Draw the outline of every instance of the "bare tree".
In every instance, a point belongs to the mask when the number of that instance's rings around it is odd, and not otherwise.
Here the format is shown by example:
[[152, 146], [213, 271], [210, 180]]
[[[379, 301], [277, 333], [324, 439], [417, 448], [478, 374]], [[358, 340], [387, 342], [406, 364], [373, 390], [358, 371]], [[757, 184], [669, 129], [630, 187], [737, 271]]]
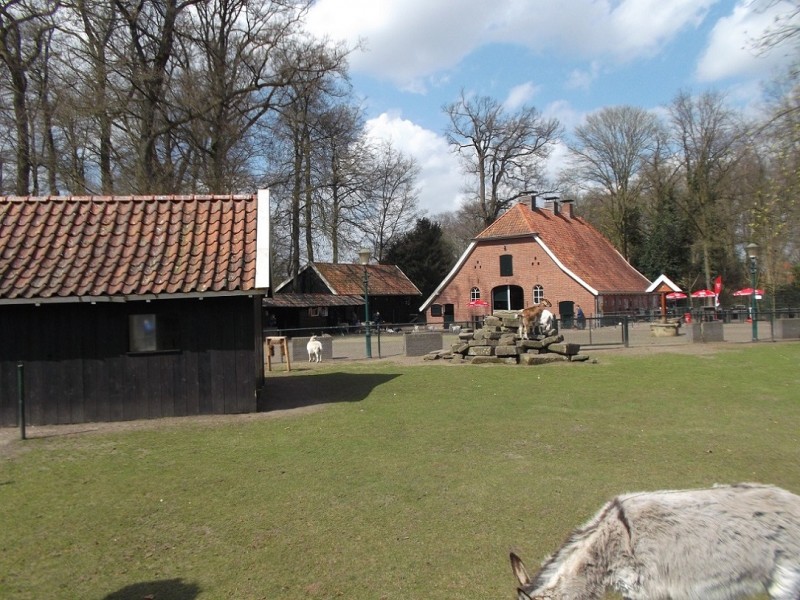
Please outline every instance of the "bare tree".
[[765, 53], [789, 41], [797, 45], [800, 34], [800, 0], [756, 0], [753, 4], [755, 9], [763, 12], [777, 6], [783, 9], [772, 22], [753, 42], [755, 48]]
[[[735, 113], [725, 105], [723, 97], [716, 93], [705, 93], [697, 97], [681, 91], [669, 107], [673, 136], [686, 186], [685, 194], [678, 197], [682, 208], [694, 230], [701, 257], [706, 286], [711, 287], [712, 252], [729, 243], [731, 222], [729, 216], [732, 182], [731, 177], [742, 154], [745, 132]], [[733, 251], [722, 247], [723, 251]]]
[[416, 179], [420, 170], [413, 159], [397, 150], [388, 142], [383, 142], [374, 150], [368, 167], [371, 174], [366, 200], [363, 210], [364, 218], [363, 232], [370, 241], [373, 251], [373, 255], [380, 263], [387, 248], [396, 238], [414, 225], [418, 217]]
[[86, 171], [93, 168], [87, 164], [94, 161], [99, 177], [99, 190], [104, 194], [112, 194], [115, 188], [114, 173], [115, 156], [113, 130], [129, 92], [121, 80], [113, 76], [125, 53], [121, 51], [114, 52], [115, 47], [122, 44], [119, 30], [122, 22], [115, 0], [65, 0], [66, 10], [62, 29], [67, 34], [61, 67], [62, 89], [60, 117], [65, 136], [65, 153], [71, 158], [64, 177], [69, 187], [77, 192], [91, 189]]
[[339, 262], [342, 246], [355, 248], [359, 241], [357, 217], [359, 207], [363, 205], [369, 186], [369, 175], [367, 167], [369, 163], [369, 146], [363, 134], [363, 122], [360, 110], [350, 104], [342, 103], [330, 107], [321, 117], [318, 124], [321, 135], [315, 147], [320, 167], [316, 189], [317, 203], [324, 231], [330, 242], [331, 258], [334, 263]]
[[[201, 171], [205, 189], [216, 193], [236, 188], [253, 156], [249, 156], [246, 148], [252, 141], [249, 134], [253, 127], [273, 109], [282, 88], [305, 76], [303, 69], [315, 70], [308, 60], [295, 62], [285, 60], [285, 47], [293, 45], [300, 31], [301, 20], [309, 4], [307, 0], [278, 1], [229, 0], [200, 3], [195, 7], [184, 30], [194, 49], [189, 68], [182, 73], [182, 102], [189, 107], [194, 118], [189, 133], [192, 143], [200, 152]], [[314, 54], [312, 60], [321, 58], [320, 54]], [[197, 95], [198, 89], [205, 91]]]
[[604, 210], [603, 221], [607, 224], [603, 229], [624, 256], [630, 260], [633, 240], [637, 237], [636, 224], [636, 215], [641, 213], [642, 193], [647, 181], [642, 175], [657, 146], [659, 124], [656, 117], [643, 109], [629, 106], [603, 108], [588, 116], [583, 124], [575, 128], [574, 141], [568, 145], [571, 153], [574, 180], [583, 188], [594, 190]]
[[465, 174], [473, 180], [475, 185], [475, 194], [484, 224], [488, 227], [508, 206], [516, 190], [529, 188], [531, 183], [540, 177], [541, 166], [561, 134], [561, 127], [557, 119], [545, 119], [534, 107], [525, 106], [510, 115], [499, 102], [489, 97], [468, 97], [462, 89], [460, 98], [443, 109], [450, 121], [446, 133], [448, 141], [462, 158]]
[[340, 46], [331, 46], [327, 41], [307, 38], [297, 38], [294, 43], [286, 47], [281, 59], [284, 71], [294, 73], [288, 84], [281, 89], [280, 101], [276, 109], [278, 117], [272, 130], [274, 136], [283, 143], [275, 145], [277, 161], [282, 167], [282, 173], [276, 177], [283, 182], [291, 201], [287, 213], [291, 244], [289, 263], [291, 277], [299, 272], [302, 255], [300, 245], [301, 237], [305, 237], [305, 257], [310, 261], [314, 260], [316, 229], [314, 215], [315, 190], [318, 179], [314, 173], [320, 166], [315, 160], [314, 148], [326, 135], [323, 122], [332, 98], [338, 98], [347, 93], [342, 84], [346, 74], [346, 62], [347, 52]]
[[33, 153], [31, 145], [31, 118], [29, 109], [28, 86], [31, 67], [41, 58], [43, 47], [48, 43], [53, 25], [51, 18], [60, 5], [58, 0], [42, 3], [31, 0], [8, 0], [0, 6], [0, 61], [8, 71], [10, 88], [13, 106], [16, 150], [15, 154], [16, 168], [15, 191], [18, 195], [27, 195], [30, 191], [31, 173], [34, 166]]

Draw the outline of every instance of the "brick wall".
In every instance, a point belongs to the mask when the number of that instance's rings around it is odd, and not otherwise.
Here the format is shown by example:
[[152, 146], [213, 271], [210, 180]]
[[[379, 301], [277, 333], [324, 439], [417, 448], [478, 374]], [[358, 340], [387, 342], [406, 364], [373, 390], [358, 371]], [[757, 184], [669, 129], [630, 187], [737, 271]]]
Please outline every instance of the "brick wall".
[[[581, 305], [587, 318], [594, 315], [594, 296], [563, 272], [535, 241], [529, 238], [517, 240], [503, 240], [496, 242], [479, 242], [464, 262], [462, 268], [434, 302], [441, 305], [454, 304], [455, 321], [471, 321], [475, 315], [482, 316], [491, 312], [491, 307], [469, 307], [471, 289], [478, 286], [482, 298], [492, 303], [492, 290], [498, 286], [515, 285], [522, 287], [525, 307], [533, 304], [533, 287], [538, 284], [544, 288], [544, 297], [551, 301], [554, 308], [553, 312], [558, 314], [558, 302], [571, 301]], [[513, 275], [501, 277], [499, 255], [511, 254], [513, 263]], [[432, 317], [430, 307], [427, 312], [427, 323], [438, 324], [443, 323], [443, 317]]]

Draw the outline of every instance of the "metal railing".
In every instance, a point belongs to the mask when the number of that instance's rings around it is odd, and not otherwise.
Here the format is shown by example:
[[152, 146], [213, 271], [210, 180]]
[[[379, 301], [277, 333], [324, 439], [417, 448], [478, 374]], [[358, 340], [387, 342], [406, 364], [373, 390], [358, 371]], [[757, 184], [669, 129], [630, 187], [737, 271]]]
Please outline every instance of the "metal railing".
[[[689, 334], [688, 327], [692, 324], [714, 321], [722, 322], [724, 340], [731, 342], [752, 342], [752, 325], [747, 314], [739, 314], [735, 311], [720, 311], [711, 315], [706, 311], [685, 311], [679, 315], [673, 314], [668, 316], [669, 321], [681, 323], [674, 337], [656, 337], [651, 330], [650, 324], [662, 321], [660, 315], [604, 315], [600, 317], [587, 317], [582, 327], [577, 327], [574, 320], [562, 320], [558, 322], [558, 330], [566, 342], [578, 344], [586, 348], [602, 349], [607, 348], [681, 345], [697, 342]], [[476, 322], [449, 322], [446, 327], [441, 325], [429, 326], [418, 323], [381, 323], [379, 330], [371, 326], [373, 358], [382, 358], [403, 355], [405, 350], [404, 334], [432, 329], [443, 333], [443, 347], [448, 348], [459, 340], [457, 332], [475, 328]], [[327, 335], [332, 337], [333, 359], [366, 359], [364, 327], [360, 325], [345, 328], [341, 326], [328, 327], [267, 329], [264, 335], [282, 335], [290, 338], [306, 338], [313, 334], [319, 336]], [[779, 311], [762, 311], [757, 314], [759, 341], [776, 340], [777, 319], [800, 319], [800, 310], [784, 309]]]

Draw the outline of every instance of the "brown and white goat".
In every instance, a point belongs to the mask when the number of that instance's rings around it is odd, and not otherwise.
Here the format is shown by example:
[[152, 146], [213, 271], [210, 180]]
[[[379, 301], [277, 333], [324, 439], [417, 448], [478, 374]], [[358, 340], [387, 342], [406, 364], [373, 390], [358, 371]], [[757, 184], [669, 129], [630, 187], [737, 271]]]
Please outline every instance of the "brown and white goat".
[[800, 497], [780, 488], [756, 484], [740, 484], [696, 490], [641, 492], [619, 496], [607, 504], [588, 522], [576, 531], [559, 550], [544, 562], [538, 573], [530, 577], [520, 559], [511, 553], [512, 568], [519, 582], [518, 600], [590, 600], [602, 598], [606, 591], [615, 590], [628, 600], [676, 599], [733, 600], [766, 592], [772, 600], [797, 600], [800, 596]]
[[552, 303], [546, 299], [542, 299], [541, 303], [523, 309], [520, 314], [522, 320], [520, 337], [523, 339], [529, 339], [528, 335], [531, 327], [536, 326], [539, 322], [544, 309], [552, 307]]

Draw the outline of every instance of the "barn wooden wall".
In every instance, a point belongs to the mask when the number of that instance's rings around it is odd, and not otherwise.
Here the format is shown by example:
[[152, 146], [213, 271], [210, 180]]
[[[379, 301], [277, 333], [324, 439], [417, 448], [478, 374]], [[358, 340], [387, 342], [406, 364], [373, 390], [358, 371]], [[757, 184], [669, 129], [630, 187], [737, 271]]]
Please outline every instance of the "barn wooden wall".
[[[190, 415], [251, 412], [256, 410], [256, 392], [263, 383], [263, 352], [261, 346], [260, 297], [185, 299], [116, 303], [106, 302], [0, 306], [0, 426], [16, 426], [18, 417], [17, 364], [21, 361], [24, 367], [27, 424], [35, 425], [127, 420]], [[128, 315], [139, 313], [173, 314], [180, 320], [180, 350], [135, 354], [128, 352]]]

